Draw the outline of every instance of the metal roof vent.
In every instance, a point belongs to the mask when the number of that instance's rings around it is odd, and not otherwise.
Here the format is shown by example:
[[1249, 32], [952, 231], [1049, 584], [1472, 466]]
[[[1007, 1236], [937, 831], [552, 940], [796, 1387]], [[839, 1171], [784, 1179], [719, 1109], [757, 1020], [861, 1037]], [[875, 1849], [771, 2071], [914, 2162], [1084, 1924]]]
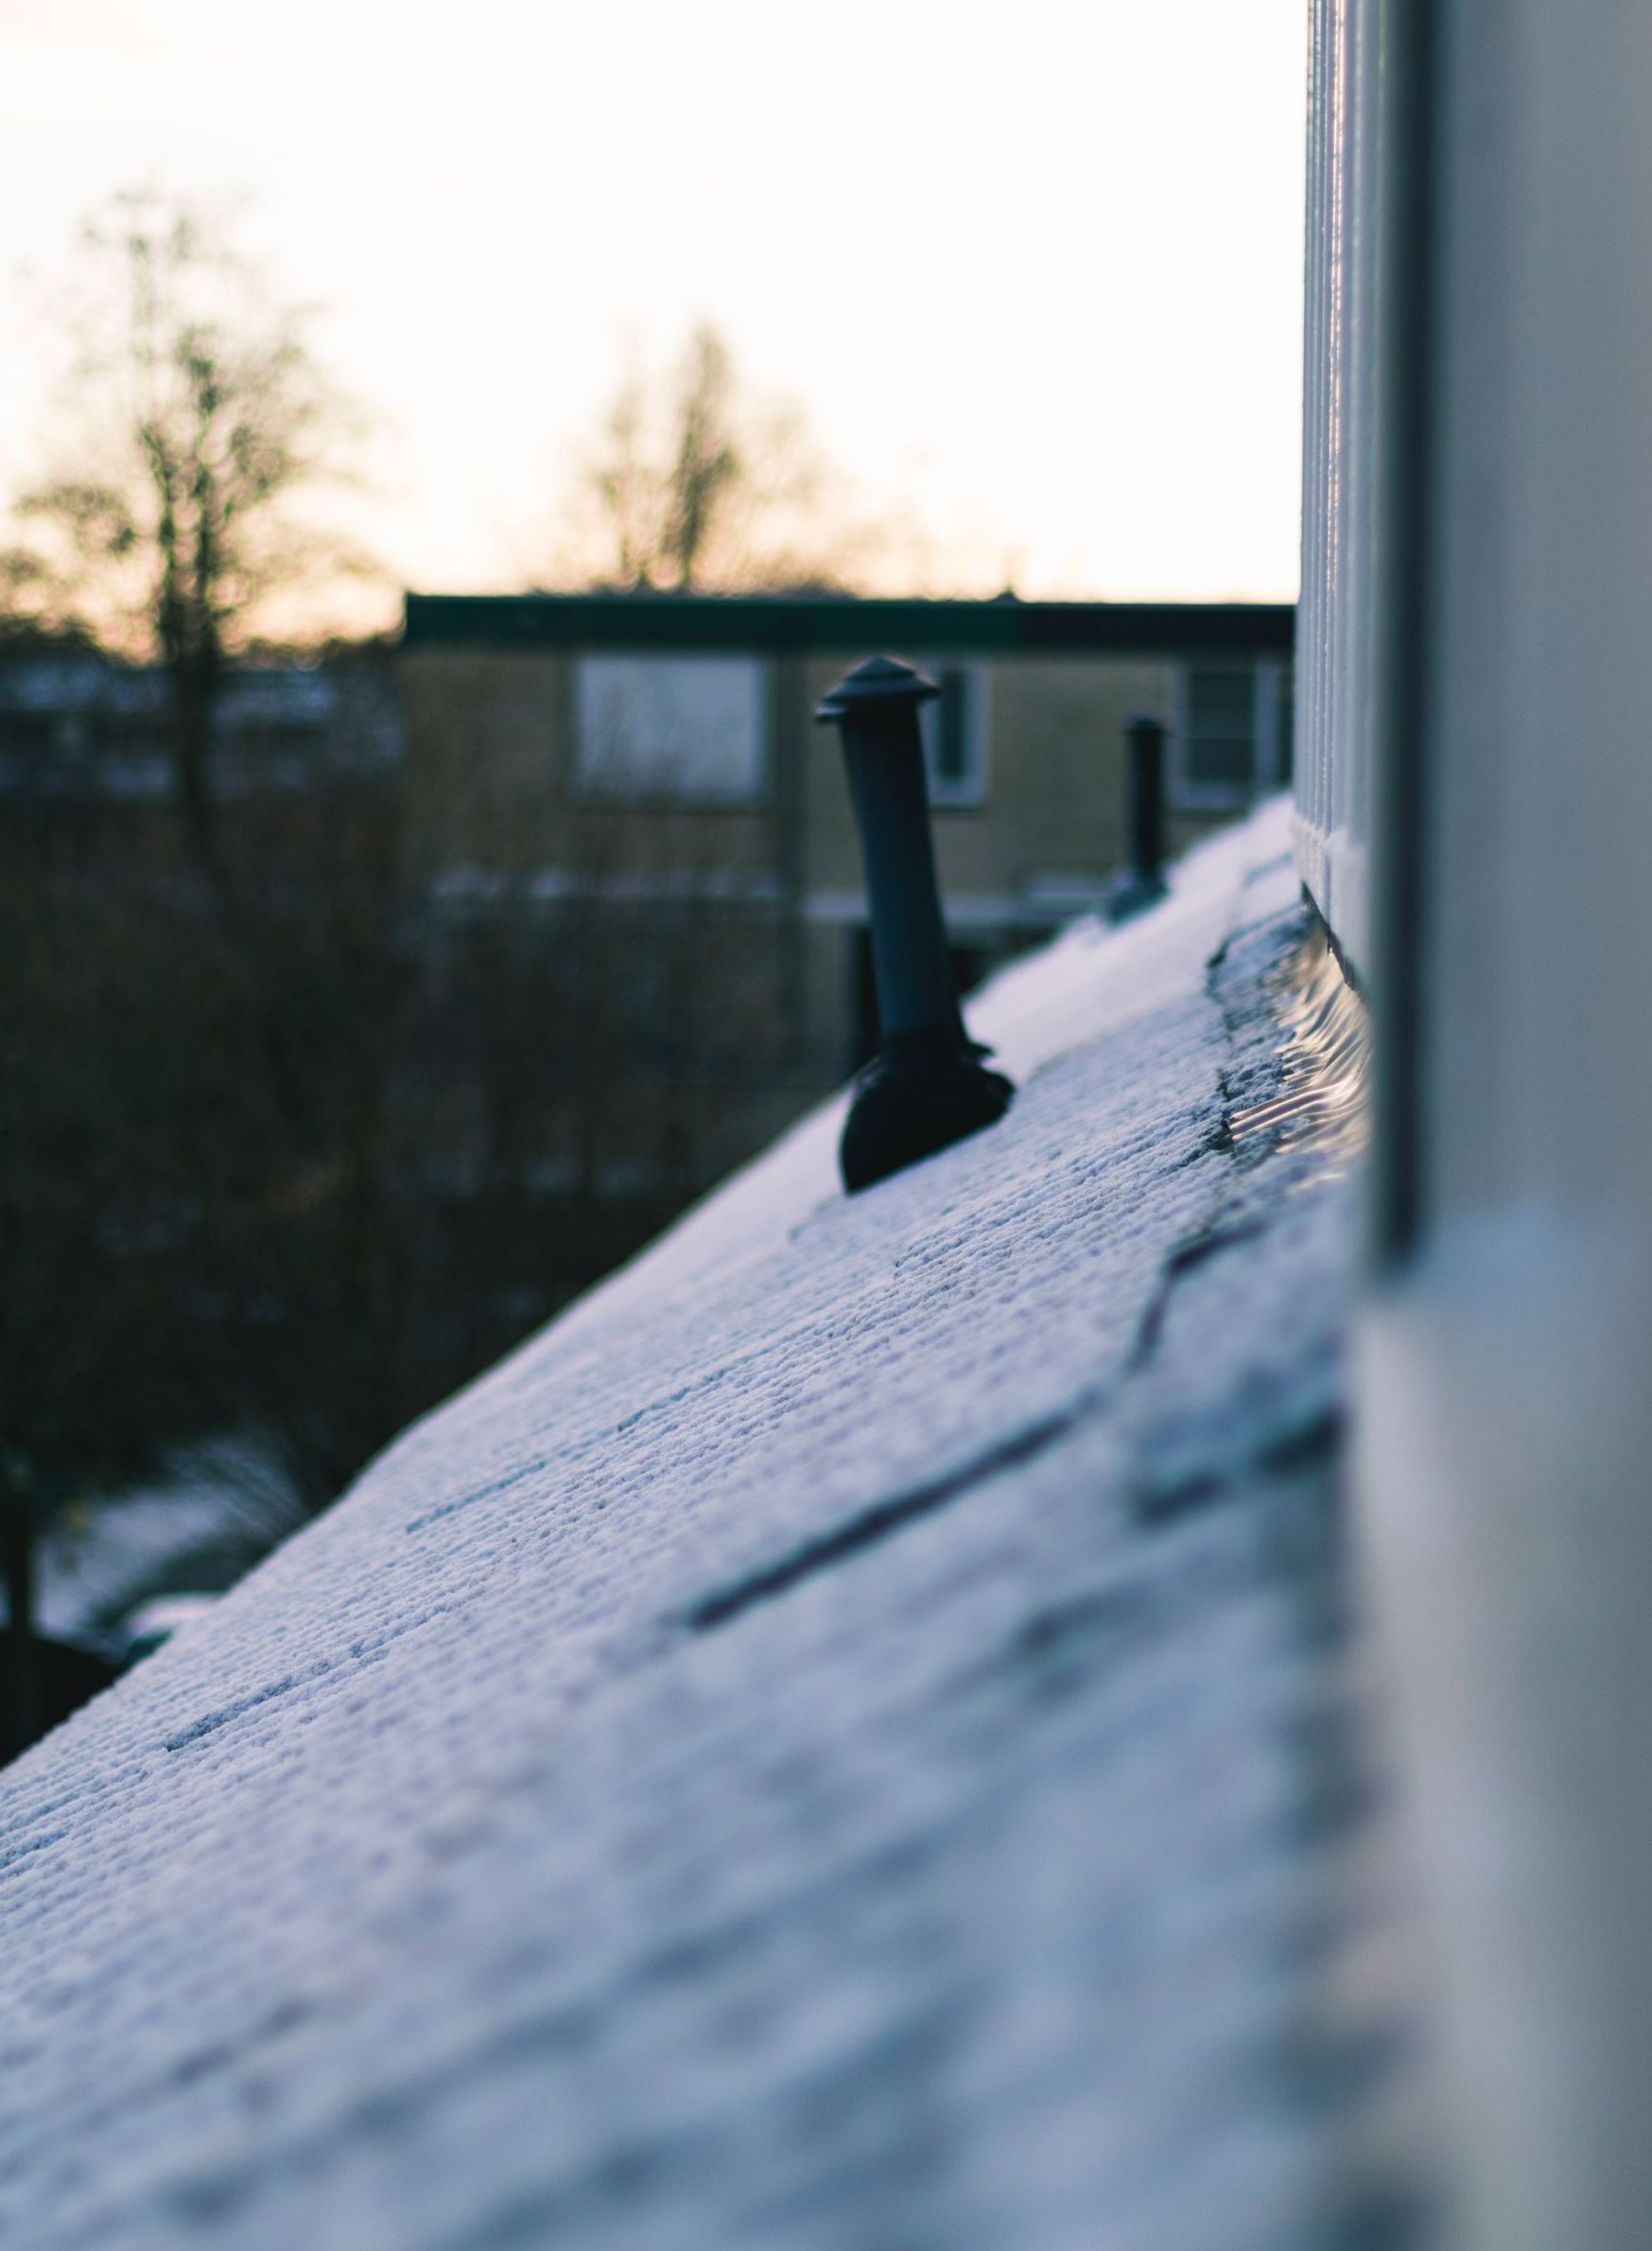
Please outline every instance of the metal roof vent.
[[879, 1054], [859, 1078], [839, 1152], [845, 1190], [861, 1190], [999, 1120], [1014, 1096], [1012, 1081], [982, 1062], [987, 1051], [969, 1038], [959, 1012], [939, 899], [917, 708], [939, 694], [937, 684], [902, 660], [877, 654], [853, 669], [817, 707], [816, 720], [839, 724], [866, 877], [874, 977], [880, 1035]]

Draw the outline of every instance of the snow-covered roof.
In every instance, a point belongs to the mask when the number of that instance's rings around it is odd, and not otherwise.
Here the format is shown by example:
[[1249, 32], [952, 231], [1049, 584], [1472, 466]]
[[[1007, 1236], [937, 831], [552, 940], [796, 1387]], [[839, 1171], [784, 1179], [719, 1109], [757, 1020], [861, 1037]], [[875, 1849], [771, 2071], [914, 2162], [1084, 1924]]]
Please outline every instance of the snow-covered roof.
[[852, 1200], [835, 1182], [836, 1104], [808, 1121], [586, 1300], [394, 1445], [335, 1509], [9, 1772], [0, 1806], [0, 2239], [46, 2251], [219, 2245], [286, 2251], [470, 2251], [511, 2245], [1236, 2251], [1304, 2242], [1323, 2187], [1327, 2102], [1302, 2085], [1330, 1804], [1343, 1783], [1331, 1691], [1340, 1636], [1332, 1477], [1350, 1234], [1350, 1186], [1313, 1150], [1231, 1135], [1229, 1119], [1277, 1083], [1276, 980], [1303, 927], [1279, 805], [1190, 857], [1162, 907], [1116, 931], [1087, 923], [987, 987], [969, 1014], [1021, 1087], [1002, 1125]]

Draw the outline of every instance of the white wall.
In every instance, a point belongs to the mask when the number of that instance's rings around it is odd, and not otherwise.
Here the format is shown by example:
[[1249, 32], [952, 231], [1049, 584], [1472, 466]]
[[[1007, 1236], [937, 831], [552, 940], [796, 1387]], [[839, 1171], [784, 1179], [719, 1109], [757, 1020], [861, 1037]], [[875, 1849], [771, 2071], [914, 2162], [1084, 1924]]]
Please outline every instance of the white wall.
[[[1368, 924], [1342, 886], [1338, 851], [1366, 836], [1365, 777], [1379, 803], [1404, 747], [1383, 733], [1382, 572], [1396, 561], [1423, 587], [1419, 916], [1417, 1043], [1419, 1098], [1411, 1125], [1421, 1227], [1374, 1294], [1362, 1345], [1360, 1500], [1430, 1877], [1458, 2188], [1452, 2242], [1492, 2251], [1638, 2251], [1652, 2235], [1652, 8], [1626, 0], [1318, 0], [1315, 40], [1324, 60], [1310, 202], [1309, 418], [1299, 753], [1304, 873], [1361, 964], [1396, 896], [1373, 894]], [[1396, 558], [1389, 483], [1370, 469], [1365, 287], [1360, 227], [1387, 209], [1371, 169], [1381, 151], [1344, 64], [1420, 21], [1434, 36], [1435, 161], [1418, 170], [1432, 225], [1428, 472], [1417, 540]], [[1378, 975], [1379, 1033], [1396, 1040]], [[1379, 344], [1394, 313], [1377, 295]]]
[[1311, 64], [1306, 245], [1302, 567], [1298, 617], [1296, 728], [1296, 854], [1299, 870], [1350, 961], [1362, 967], [1368, 961], [1369, 737], [1375, 454], [1378, 420], [1377, 215], [1372, 165], [1381, 9], [1376, 0], [1314, 0], [1311, 11]]

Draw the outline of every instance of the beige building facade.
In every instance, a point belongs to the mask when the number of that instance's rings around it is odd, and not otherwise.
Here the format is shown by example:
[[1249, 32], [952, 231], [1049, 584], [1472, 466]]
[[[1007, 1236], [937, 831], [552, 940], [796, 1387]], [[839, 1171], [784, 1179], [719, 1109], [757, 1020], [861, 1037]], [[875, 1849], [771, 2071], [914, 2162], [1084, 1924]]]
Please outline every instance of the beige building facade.
[[579, 932], [593, 959], [622, 927], [644, 946], [651, 932], [697, 955], [717, 995], [700, 996], [722, 1027], [722, 1120], [704, 1159], [710, 1178], [865, 1056], [876, 1038], [860, 858], [836, 731], [813, 724], [815, 705], [849, 665], [880, 649], [913, 658], [941, 683], [942, 698], [924, 714], [937, 859], [961, 988], [1076, 914], [1101, 905], [1126, 855], [1124, 725], [1136, 712], [1153, 712], [1168, 726], [1167, 792], [1172, 849], [1288, 778], [1293, 614], [1287, 606], [860, 601], [826, 597], [560, 596], [409, 596], [399, 664], [405, 728], [408, 873], [442, 925], [464, 926], [515, 906]]

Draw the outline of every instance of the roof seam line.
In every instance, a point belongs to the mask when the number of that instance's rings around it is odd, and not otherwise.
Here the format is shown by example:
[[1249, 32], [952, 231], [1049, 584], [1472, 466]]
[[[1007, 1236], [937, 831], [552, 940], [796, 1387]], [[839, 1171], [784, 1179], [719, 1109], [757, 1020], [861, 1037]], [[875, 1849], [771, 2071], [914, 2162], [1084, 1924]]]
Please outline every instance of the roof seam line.
[[728, 1624], [750, 1609], [870, 1547], [960, 1497], [1001, 1471], [1022, 1464], [1049, 1447], [1104, 1401], [1105, 1387], [1087, 1387], [1060, 1408], [1028, 1425], [955, 1470], [875, 1505], [832, 1530], [699, 1601], [683, 1615], [683, 1622], [695, 1632], [705, 1632]]
[[[1034, 1458], [1105, 1402], [1117, 1385], [1112, 1381], [1087, 1386], [1067, 1403], [957, 1469], [869, 1508], [839, 1527], [700, 1600], [681, 1615], [682, 1624], [701, 1634], [733, 1622], [749, 1610], [837, 1565], [950, 1503], [999, 1472]], [[1218, 1193], [1203, 1228], [1170, 1249], [1143, 1310], [1134, 1341], [1119, 1374], [1126, 1382], [1152, 1357], [1172, 1296], [1186, 1274], [1208, 1258], [1263, 1231], [1260, 1220], [1225, 1218], [1226, 1195]], [[1235, 1022], [1219, 988], [1220, 973], [1232, 942], [1242, 927], [1242, 894], [1257, 872], [1251, 870], [1235, 899], [1227, 931], [1205, 965], [1205, 990], [1218, 1016], [1223, 1044], [1230, 1058], [1235, 1045]], [[1195, 1154], [1225, 1154], [1229, 1180], [1234, 1167], [1226, 1069], [1218, 1073], [1219, 1123]]]

